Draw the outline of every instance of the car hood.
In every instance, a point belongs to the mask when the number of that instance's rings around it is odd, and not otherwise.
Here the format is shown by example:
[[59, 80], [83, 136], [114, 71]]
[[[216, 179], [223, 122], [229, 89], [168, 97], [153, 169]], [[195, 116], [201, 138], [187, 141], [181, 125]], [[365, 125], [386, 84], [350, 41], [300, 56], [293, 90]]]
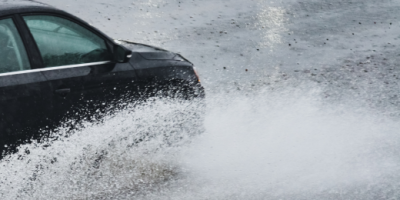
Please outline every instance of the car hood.
[[181, 58], [181, 56], [175, 53], [166, 50], [161, 48], [156, 47], [149, 45], [132, 42], [123, 40], [116, 40], [117, 43], [127, 48], [133, 52], [139, 53], [142, 56], [146, 59], [151, 60], [176, 60], [177, 57]]

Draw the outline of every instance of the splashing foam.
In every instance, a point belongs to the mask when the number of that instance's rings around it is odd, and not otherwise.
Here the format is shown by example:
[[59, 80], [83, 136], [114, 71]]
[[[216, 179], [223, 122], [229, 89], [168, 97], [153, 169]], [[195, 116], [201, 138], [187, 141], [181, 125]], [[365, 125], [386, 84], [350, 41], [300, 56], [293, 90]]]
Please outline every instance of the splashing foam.
[[[396, 197], [399, 186], [397, 183], [399, 168], [397, 156], [399, 152], [398, 141], [398, 121], [380, 116], [369, 115], [367, 110], [362, 115], [359, 111], [353, 114], [353, 109], [346, 106], [327, 104], [319, 98], [320, 91], [311, 89], [303, 90], [299, 88], [278, 92], [264, 91], [253, 97], [241, 97], [231, 101], [225, 106], [216, 106], [208, 113], [205, 124], [207, 131], [200, 140], [196, 142], [186, 154], [185, 161], [191, 175], [186, 184], [191, 189], [196, 188], [193, 194], [179, 194], [177, 199], [186, 199], [193, 195], [200, 198], [231, 199], [355, 199], [376, 199], [380, 197]], [[199, 185], [193, 186], [192, 182], [203, 183]]]
[[[76, 132], [70, 136], [40, 144], [36, 143], [22, 146], [19, 153], [8, 157], [0, 162], [0, 194], [3, 199], [146, 199], [242, 199], [375, 199], [379, 197], [389, 198], [398, 196], [400, 186], [397, 182], [400, 166], [397, 156], [400, 150], [397, 144], [399, 125], [398, 120], [392, 116], [373, 114], [366, 108], [362, 114], [359, 109], [326, 101], [324, 95], [315, 83], [302, 83], [295, 87], [287, 86], [278, 87], [264, 86], [247, 93], [237, 92], [210, 94], [207, 98], [207, 109], [204, 115], [204, 125], [199, 115], [199, 107], [197, 102], [177, 102], [166, 100], [152, 101], [142, 106], [133, 106], [107, 118], [103, 124], [87, 124], [85, 129]], [[206, 129], [202, 134], [198, 135], [202, 125]], [[63, 129], [53, 135], [64, 135]], [[29, 150], [30, 154], [22, 153], [25, 149]]]
[[69, 135], [62, 128], [51, 136], [59, 139], [42, 143], [34, 143], [21, 146], [18, 153], [7, 157], [1, 161], [0, 175], [2, 182], [0, 186], [0, 194], [3, 199], [72, 199], [81, 199], [94, 198], [121, 193], [133, 194], [148, 188], [152, 188], [172, 177], [179, 172], [175, 156], [176, 146], [184, 145], [189, 138], [201, 131], [201, 119], [198, 115], [199, 103], [193, 102], [174, 102], [167, 99], [156, 101], [149, 101], [145, 104], [140, 106], [134, 105], [125, 109], [117, 114], [108, 116], [103, 124], [86, 124], [86, 128]]

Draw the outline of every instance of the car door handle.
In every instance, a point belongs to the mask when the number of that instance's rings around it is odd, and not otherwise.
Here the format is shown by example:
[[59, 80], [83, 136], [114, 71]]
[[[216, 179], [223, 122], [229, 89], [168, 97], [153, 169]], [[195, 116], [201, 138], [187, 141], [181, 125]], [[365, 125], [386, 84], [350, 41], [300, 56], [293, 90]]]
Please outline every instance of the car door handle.
[[66, 96], [69, 92], [70, 94], [71, 89], [70, 91], [70, 88], [62, 88], [64, 89], [59, 89], [55, 90], [55, 93], [61, 96]]

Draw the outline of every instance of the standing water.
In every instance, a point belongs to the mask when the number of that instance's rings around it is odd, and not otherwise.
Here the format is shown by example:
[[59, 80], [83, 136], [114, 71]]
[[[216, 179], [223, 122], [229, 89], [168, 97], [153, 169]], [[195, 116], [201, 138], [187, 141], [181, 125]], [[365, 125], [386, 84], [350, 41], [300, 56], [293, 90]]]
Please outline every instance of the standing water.
[[160, 46], [175, 51], [179, 51], [196, 65], [207, 91], [205, 114], [198, 116], [203, 108], [196, 102], [178, 102], [165, 99], [157, 99], [142, 105], [131, 106], [106, 117], [103, 124], [86, 124], [86, 128], [67, 136], [61, 126], [48, 141], [21, 146], [19, 152], [0, 161], [0, 199], [316, 199], [399, 199], [400, 149], [398, 142], [400, 138], [398, 79], [400, 75], [398, 50], [399, 40], [399, 2], [392, 0], [375, 1], [363, 0], [326, 1], [322, 0], [240, 1], [236, 0], [218, 1], [207, 0], [177, 1], [156, 0], [120, 1], [114, 4], [104, 0], [76, 3], [53, 0], [47, 2], [83, 18], [112, 36]]

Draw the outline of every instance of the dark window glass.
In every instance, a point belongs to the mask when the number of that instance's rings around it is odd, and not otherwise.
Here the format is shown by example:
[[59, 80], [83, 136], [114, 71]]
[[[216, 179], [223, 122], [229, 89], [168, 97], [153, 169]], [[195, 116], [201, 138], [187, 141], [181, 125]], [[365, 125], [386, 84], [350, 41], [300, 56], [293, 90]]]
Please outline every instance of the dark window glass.
[[25, 49], [18, 32], [12, 20], [13, 19], [4, 19], [0, 21], [0, 73], [18, 71], [30, 69], [30, 66]]
[[24, 18], [37, 44], [43, 59], [45, 67], [49, 67], [69, 65], [111, 60], [111, 55], [107, 49], [105, 41], [95, 34], [83, 27], [75, 23], [63, 18], [53, 16], [37, 15], [25, 16]]

